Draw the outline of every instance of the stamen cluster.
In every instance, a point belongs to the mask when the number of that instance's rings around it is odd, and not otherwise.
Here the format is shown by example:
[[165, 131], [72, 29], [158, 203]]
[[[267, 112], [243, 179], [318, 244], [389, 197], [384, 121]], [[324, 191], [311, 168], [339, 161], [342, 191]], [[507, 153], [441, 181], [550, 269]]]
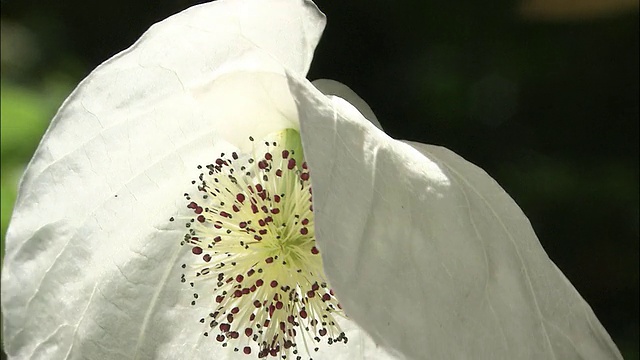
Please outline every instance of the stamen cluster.
[[211, 312], [199, 320], [205, 325], [204, 336], [212, 337], [224, 347], [229, 346], [248, 355], [254, 353], [260, 358], [270, 355], [287, 359], [290, 353], [298, 356], [298, 347], [303, 343], [308, 354], [310, 342], [316, 352], [323, 337], [330, 344], [348, 340], [337, 324], [334, 315], [343, 315], [338, 302], [324, 276], [321, 257], [315, 245], [312, 196], [307, 165], [293, 149], [286, 149], [275, 141], [266, 141], [259, 157], [242, 156], [235, 152], [228, 156], [223, 153], [211, 164], [197, 167], [202, 171], [193, 183], [199, 191], [195, 194], [184, 193], [188, 209], [194, 213], [186, 222], [187, 232], [181, 244], [190, 246], [195, 259], [191, 265], [183, 264], [181, 268], [192, 270], [190, 274], [183, 274], [181, 280], [197, 289], [196, 283], [202, 281], [216, 283], [213, 293], [202, 294], [194, 293], [192, 305], [204, 300], [211, 304]]

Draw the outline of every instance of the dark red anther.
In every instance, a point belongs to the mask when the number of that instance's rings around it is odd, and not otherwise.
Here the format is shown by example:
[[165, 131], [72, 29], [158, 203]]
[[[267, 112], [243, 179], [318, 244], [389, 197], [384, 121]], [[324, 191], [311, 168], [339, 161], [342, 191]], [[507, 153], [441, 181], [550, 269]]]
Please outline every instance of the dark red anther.
[[317, 247], [313, 246], [311, 250], [311, 253], [315, 255], [319, 254], [319, 249], [318, 251]]
[[289, 151], [287, 150], [283, 150], [282, 153], [282, 158], [284, 159], [288, 158], [289, 154]]
[[273, 289], [274, 288], [278, 286], [278, 282], [276, 280], [272, 280], [270, 283], [270, 285]]
[[289, 170], [291, 170], [296, 166], [296, 162], [295, 159], [292, 158], [288, 160], [288, 162], [287, 166]]
[[196, 255], [198, 255], [202, 254], [203, 250], [201, 247], [197, 247], [197, 246], [192, 248], [192, 253]]
[[197, 221], [201, 223], [204, 223], [205, 222], [205, 218], [204, 215], [200, 215], [197, 217]]
[[230, 324], [225, 323], [221, 323], [223, 324], [220, 324], [219, 329], [223, 332], [228, 332], [230, 329]]
[[300, 229], [300, 233], [303, 235], [307, 235], [308, 233], [308, 229], [305, 227], [304, 227]]
[[240, 193], [236, 195], [236, 200], [241, 203], [243, 203], [245, 199], [245, 195], [241, 193]]

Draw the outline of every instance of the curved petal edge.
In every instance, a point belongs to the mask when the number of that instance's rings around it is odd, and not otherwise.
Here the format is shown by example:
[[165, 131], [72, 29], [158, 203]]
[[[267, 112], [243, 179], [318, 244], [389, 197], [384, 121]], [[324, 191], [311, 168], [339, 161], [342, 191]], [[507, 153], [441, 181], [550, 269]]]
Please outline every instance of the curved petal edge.
[[328, 99], [315, 89], [290, 76], [290, 82], [300, 114], [302, 142], [312, 175], [317, 241], [323, 255], [326, 273], [347, 313], [378, 342], [414, 359], [423, 358], [427, 354], [432, 358], [515, 359], [622, 359], [619, 351], [588, 305], [545, 253], [525, 215], [503, 189], [484, 171], [444, 148], [416, 143], [405, 143], [392, 139], [370, 123], [349, 104]]

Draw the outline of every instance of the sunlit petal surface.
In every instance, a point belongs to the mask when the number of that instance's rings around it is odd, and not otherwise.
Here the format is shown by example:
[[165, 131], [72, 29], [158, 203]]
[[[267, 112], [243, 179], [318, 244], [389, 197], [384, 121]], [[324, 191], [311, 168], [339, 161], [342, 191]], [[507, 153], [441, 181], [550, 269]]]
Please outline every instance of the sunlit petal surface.
[[316, 221], [316, 239], [323, 258], [328, 279], [339, 295], [345, 312], [371, 334], [376, 341], [397, 350], [409, 358], [464, 359], [620, 359], [621, 355], [589, 306], [547, 256], [522, 211], [495, 181], [479, 168], [444, 148], [416, 143], [405, 143], [393, 140], [368, 121], [349, 103], [339, 98], [327, 98], [311, 87], [292, 76], [290, 80], [300, 112], [302, 142], [311, 171]]
[[[58, 112], [25, 173], [7, 237], [2, 282], [3, 344], [10, 359], [215, 359], [248, 358], [205, 337], [198, 305], [192, 307], [193, 290], [179, 281], [184, 271], [180, 265], [192, 261], [192, 252], [180, 245], [185, 230], [168, 219], [188, 213], [183, 193], [193, 190], [191, 181], [198, 175], [197, 165], [210, 163], [224, 152], [248, 153], [252, 147], [249, 135], [259, 139], [286, 128], [299, 129], [297, 111], [284, 74], [284, 70], [305, 75], [326, 20], [311, 1], [227, 1], [223, 0], [190, 9], [153, 26], [135, 45], [101, 65], [80, 84]], [[299, 351], [307, 357], [337, 359], [386, 356], [349, 320], [340, 320], [340, 326], [351, 340], [348, 346], [323, 347], [307, 356], [305, 347]]]

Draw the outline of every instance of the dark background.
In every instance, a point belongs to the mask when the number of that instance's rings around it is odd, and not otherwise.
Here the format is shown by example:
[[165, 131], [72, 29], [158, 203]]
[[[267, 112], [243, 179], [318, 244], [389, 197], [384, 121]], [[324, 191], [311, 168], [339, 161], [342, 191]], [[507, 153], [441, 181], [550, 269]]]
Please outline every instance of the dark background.
[[[512, 195], [529, 217], [546, 251], [590, 304], [627, 359], [638, 359], [638, 288], [639, 218], [638, 202], [639, 44], [637, 3], [592, 0], [590, 9], [556, 6], [563, 1], [543, 0], [527, 8], [514, 1], [432, 1], [386, 0], [350, 1], [325, 0], [318, 3], [329, 19], [308, 78], [331, 78], [347, 84], [370, 104], [386, 131], [393, 137], [446, 146], [487, 171]], [[5, 103], [17, 91], [33, 95], [45, 110], [31, 116], [39, 127], [18, 146], [3, 146], [3, 239], [18, 174], [30, 157], [52, 113], [75, 84], [101, 62], [134, 42], [151, 24], [197, 2], [180, 0], [87, 2], [74, 0], [56, 2], [2, 1], [2, 72], [3, 132], [22, 126]]]

